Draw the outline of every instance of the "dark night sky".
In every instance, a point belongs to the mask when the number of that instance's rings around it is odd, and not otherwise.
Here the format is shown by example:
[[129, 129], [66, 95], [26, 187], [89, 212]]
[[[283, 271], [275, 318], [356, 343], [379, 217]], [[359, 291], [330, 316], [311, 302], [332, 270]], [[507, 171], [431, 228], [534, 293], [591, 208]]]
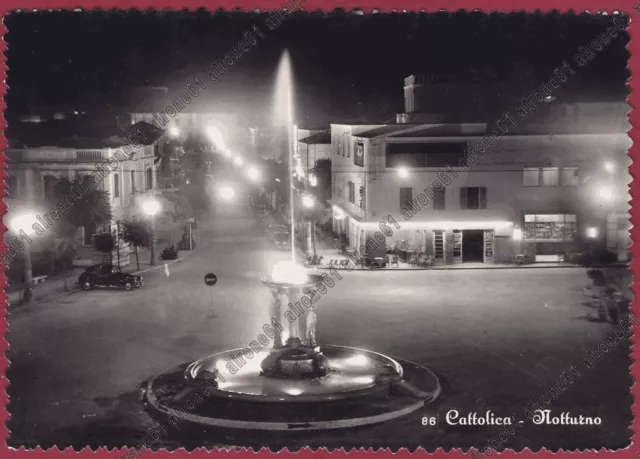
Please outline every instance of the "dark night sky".
[[[548, 77], [550, 69], [564, 59], [572, 60], [579, 46], [587, 44], [611, 23], [611, 17], [594, 18], [587, 15], [484, 15], [480, 13], [464, 14], [411, 15], [296, 14], [272, 32], [264, 25], [265, 15], [209, 14], [203, 11], [195, 14], [91, 13], [64, 12], [11, 14], [6, 20], [8, 51], [8, 104], [10, 112], [23, 112], [29, 100], [33, 104], [73, 104], [94, 99], [96, 93], [116, 102], [127, 87], [147, 84], [180, 87], [197, 75], [204, 80], [208, 64], [222, 57], [254, 23], [268, 36], [216, 83], [209, 81], [208, 96], [231, 101], [238, 107], [259, 112], [269, 96], [278, 58], [285, 47], [290, 50], [294, 66], [299, 110], [310, 124], [324, 124], [330, 116], [355, 116], [361, 113], [402, 111], [403, 79], [411, 73], [449, 71], [484, 65], [507, 69], [515, 61], [530, 62], [540, 80]], [[610, 45], [579, 74], [590, 92], [625, 94], [627, 35]]]

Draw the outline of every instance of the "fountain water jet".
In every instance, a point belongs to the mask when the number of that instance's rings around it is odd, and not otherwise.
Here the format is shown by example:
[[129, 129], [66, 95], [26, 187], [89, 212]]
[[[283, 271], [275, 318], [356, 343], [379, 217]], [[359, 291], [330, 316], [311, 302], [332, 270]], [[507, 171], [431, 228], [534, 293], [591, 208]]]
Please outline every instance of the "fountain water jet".
[[[212, 426], [227, 428], [285, 431], [299, 428], [309, 430], [346, 428], [382, 422], [413, 412], [436, 399], [441, 391], [438, 378], [425, 367], [406, 361], [397, 361], [384, 355], [366, 350], [334, 345], [319, 345], [316, 341], [316, 306], [329, 299], [323, 299], [319, 292], [326, 292], [336, 284], [329, 277], [311, 273], [295, 262], [294, 197], [292, 185], [290, 201], [292, 252], [292, 261], [278, 263], [262, 281], [271, 293], [270, 313], [271, 325], [269, 336], [273, 341], [269, 349], [266, 334], [262, 334], [246, 348], [230, 350], [203, 358], [155, 377], [143, 386], [144, 398], [151, 415], [165, 419], [179, 406], [182, 418], [190, 422], [188, 428]], [[287, 128], [290, 177], [293, 186], [293, 81], [289, 54], [285, 51], [279, 64], [274, 97], [275, 122]], [[185, 400], [192, 400], [197, 398], [201, 403], [181, 404]]]

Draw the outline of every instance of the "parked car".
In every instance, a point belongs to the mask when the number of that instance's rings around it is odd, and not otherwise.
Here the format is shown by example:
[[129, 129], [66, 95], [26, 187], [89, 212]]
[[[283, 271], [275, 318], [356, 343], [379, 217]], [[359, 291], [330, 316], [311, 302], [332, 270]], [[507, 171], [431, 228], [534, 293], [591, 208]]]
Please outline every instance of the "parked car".
[[275, 232], [271, 235], [270, 240], [273, 246], [277, 248], [289, 248], [291, 243], [290, 233], [286, 232]]
[[105, 288], [110, 287], [123, 288], [127, 291], [143, 286], [143, 278], [140, 276], [124, 273], [117, 267], [109, 264], [98, 264], [88, 268], [79, 276], [78, 283], [83, 290], [89, 290], [95, 287]]
[[289, 233], [289, 229], [288, 227], [284, 225], [274, 224], [269, 224], [267, 228], [268, 233], [271, 235], [275, 233]]

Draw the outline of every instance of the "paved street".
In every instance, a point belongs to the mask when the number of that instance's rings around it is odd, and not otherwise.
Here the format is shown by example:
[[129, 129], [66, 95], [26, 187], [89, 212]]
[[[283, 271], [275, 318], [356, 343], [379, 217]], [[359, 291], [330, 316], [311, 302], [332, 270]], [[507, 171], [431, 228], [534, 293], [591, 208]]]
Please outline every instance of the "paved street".
[[[102, 290], [74, 293], [49, 302], [12, 310], [10, 318], [10, 414], [11, 445], [51, 445], [55, 438], [62, 447], [73, 440], [80, 445], [120, 446], [132, 443], [149, 422], [138, 401], [139, 383], [174, 366], [223, 349], [248, 346], [268, 319], [269, 292], [261, 285], [260, 278], [275, 262], [289, 258], [287, 253], [271, 250], [248, 216], [234, 216], [217, 223], [199, 221], [198, 248], [182, 262], [171, 266], [168, 277], [163, 268], [144, 274], [145, 287], [131, 292]], [[558, 380], [561, 372], [574, 364], [583, 374], [556, 403], [558, 410], [603, 417], [603, 426], [578, 440], [583, 445], [623, 446], [631, 414], [620, 407], [630, 407], [627, 348], [624, 342], [610, 352], [590, 371], [581, 362], [586, 350], [601, 344], [612, 326], [587, 320], [587, 315], [596, 313], [584, 305], [585, 269], [516, 269], [506, 270], [369, 272], [344, 272], [319, 303], [318, 336], [320, 342], [366, 348], [426, 365], [442, 378], [445, 394], [434, 408], [441, 416], [449, 408], [482, 412], [489, 407], [495, 412], [525, 406], [528, 399], [539, 397]], [[472, 444], [485, 435], [482, 431], [424, 428], [419, 425], [422, 412], [408, 418], [375, 428], [375, 435], [355, 432], [349, 441], [392, 446], [416, 444], [431, 436], [439, 446]], [[336, 435], [316, 439], [320, 445], [344, 445], [347, 437]], [[211, 290], [202, 280], [207, 271], [217, 273], [219, 283]], [[537, 445], [535, 434], [514, 439], [512, 445]], [[552, 447], [561, 440], [547, 434], [544, 445]], [[315, 441], [299, 434], [294, 445]], [[171, 438], [162, 440], [162, 444], [172, 446]]]

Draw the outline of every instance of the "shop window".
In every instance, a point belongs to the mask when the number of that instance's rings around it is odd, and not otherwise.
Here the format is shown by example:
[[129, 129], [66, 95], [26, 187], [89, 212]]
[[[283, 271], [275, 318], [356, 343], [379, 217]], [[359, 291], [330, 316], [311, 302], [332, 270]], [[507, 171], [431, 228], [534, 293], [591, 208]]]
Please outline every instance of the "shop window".
[[462, 187], [460, 190], [460, 208], [464, 210], [479, 209], [486, 209], [487, 205], [486, 192], [486, 187]]
[[540, 172], [539, 168], [525, 168], [523, 174], [523, 185], [527, 187], [535, 187], [539, 186], [539, 172]]
[[559, 186], [559, 168], [555, 167], [547, 167], [542, 169], [542, 186]]
[[532, 242], [568, 242], [572, 241], [576, 233], [576, 214], [527, 214], [524, 219], [524, 224], [523, 239]]
[[564, 167], [562, 170], [562, 186], [578, 186], [578, 167]]

